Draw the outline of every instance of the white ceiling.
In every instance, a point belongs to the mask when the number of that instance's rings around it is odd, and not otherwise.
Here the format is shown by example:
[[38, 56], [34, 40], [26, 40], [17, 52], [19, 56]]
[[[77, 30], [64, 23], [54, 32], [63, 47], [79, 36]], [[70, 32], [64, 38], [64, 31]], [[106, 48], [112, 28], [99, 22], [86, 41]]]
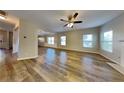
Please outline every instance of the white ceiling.
[[7, 17], [4, 19], [0, 19], [0, 29], [2, 29], [6, 31], [13, 31], [14, 27], [17, 25], [19, 25], [19, 21], [17, 17], [7, 14]]
[[[78, 29], [82, 29], [95, 27], [100, 26], [104, 24], [109, 21], [118, 16], [124, 12], [123, 10], [79, 10], [81, 11], [77, 10], [78, 11], [74, 10], [75, 11], [69, 10], [8, 10], [7, 12], [20, 18], [22, 18], [30, 21], [33, 22], [39, 26], [40, 28], [41, 29], [45, 31], [52, 32], [60, 32], [68, 30]], [[79, 13], [79, 17], [78, 15], [77, 20], [81, 20], [84, 22], [80, 24], [75, 24], [73, 29], [71, 28], [64, 27], [62, 26], [66, 23], [60, 21], [61, 18], [66, 19], [67, 19], [67, 16], [71, 14], [75, 14], [73, 13], [77, 12]]]
[[0, 29], [7, 31], [13, 31], [13, 28], [16, 26], [14, 25], [0, 20]]

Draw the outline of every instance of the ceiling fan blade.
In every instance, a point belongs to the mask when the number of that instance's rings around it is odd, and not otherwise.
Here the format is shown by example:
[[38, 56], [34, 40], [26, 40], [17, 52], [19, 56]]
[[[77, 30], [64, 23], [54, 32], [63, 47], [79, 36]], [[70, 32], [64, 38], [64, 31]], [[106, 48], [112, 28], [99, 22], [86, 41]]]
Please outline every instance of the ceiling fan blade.
[[74, 21], [74, 23], [82, 23], [84, 21]]
[[78, 13], [75, 13], [73, 17], [75, 19], [78, 15]]
[[59, 19], [61, 20], [59, 21], [68, 22], [67, 20], [61, 19]]
[[73, 26], [70, 27], [73, 28]]
[[64, 27], [65, 27], [69, 24], [65, 24]]

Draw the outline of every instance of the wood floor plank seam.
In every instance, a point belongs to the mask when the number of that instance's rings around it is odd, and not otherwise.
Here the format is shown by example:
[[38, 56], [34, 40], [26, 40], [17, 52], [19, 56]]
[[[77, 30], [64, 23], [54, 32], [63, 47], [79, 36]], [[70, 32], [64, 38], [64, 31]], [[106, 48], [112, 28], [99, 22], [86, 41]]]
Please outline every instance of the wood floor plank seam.
[[17, 56], [13, 55], [12, 54], [10, 50], [0, 50], [2, 54], [0, 64], [0, 82], [124, 82], [124, 75], [120, 73], [107, 64], [107, 63], [111, 63], [111, 61], [97, 54], [80, 52], [72, 51], [68, 51], [57, 49], [41, 47], [39, 47], [39, 53], [38, 51], [39, 56], [37, 58], [33, 59], [29, 59], [21, 61], [19, 61], [17, 60]]

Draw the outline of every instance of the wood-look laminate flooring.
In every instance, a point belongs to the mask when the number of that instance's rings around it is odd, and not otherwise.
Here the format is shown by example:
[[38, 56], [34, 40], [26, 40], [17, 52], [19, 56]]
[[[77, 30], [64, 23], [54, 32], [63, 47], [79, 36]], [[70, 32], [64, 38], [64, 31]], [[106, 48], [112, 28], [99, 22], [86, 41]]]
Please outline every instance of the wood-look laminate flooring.
[[0, 81], [3, 82], [46, 82], [44, 81], [53, 82], [96, 82], [94, 81], [107, 82], [124, 81], [124, 75], [123, 75], [108, 65], [107, 66], [107, 62], [111, 62], [110, 61], [99, 55], [95, 54], [85, 53], [70, 51], [59, 50], [50, 48], [46, 48], [40, 47], [39, 50], [39, 54], [38, 58], [34, 59], [19, 61], [16, 60], [16, 56], [12, 55], [11, 52], [12, 51], [4, 50], [0, 49]]

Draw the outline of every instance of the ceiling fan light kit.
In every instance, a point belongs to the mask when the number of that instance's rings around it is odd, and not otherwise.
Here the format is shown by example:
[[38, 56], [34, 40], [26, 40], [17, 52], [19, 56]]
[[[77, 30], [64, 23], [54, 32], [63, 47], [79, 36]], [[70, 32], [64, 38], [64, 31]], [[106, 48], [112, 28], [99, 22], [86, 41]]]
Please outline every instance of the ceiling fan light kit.
[[68, 27], [73, 28], [73, 25], [78, 23], [82, 23], [82, 21], [75, 21], [76, 17], [77, 19], [78, 13], [73, 14], [75, 15], [70, 15], [68, 16], [68, 20], [60, 19], [60, 21], [66, 22], [68, 23], [64, 25], [64, 27]]
[[67, 27], [68, 27], [72, 28], [74, 24], [73, 23], [69, 23], [68, 25], [67, 23]]

